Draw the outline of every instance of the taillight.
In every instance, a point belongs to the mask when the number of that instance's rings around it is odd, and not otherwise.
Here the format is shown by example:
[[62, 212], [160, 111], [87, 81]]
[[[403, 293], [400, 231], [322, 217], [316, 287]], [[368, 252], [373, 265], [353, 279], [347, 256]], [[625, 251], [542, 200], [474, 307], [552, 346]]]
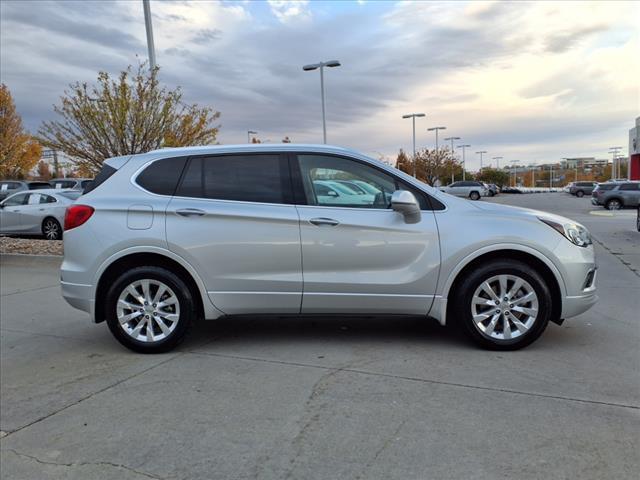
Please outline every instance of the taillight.
[[90, 206], [84, 205], [73, 205], [68, 207], [65, 214], [64, 229], [66, 231], [77, 227], [82, 225], [92, 216], [94, 212], [94, 208]]

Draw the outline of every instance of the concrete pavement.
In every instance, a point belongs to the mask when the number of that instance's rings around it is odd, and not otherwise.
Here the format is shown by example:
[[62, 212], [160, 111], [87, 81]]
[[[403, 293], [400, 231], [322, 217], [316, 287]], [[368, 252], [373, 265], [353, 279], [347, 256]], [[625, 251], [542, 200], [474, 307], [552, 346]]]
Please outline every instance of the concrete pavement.
[[592, 310], [559, 326], [551, 324], [541, 339], [524, 351], [491, 353], [474, 348], [432, 322], [413, 319], [265, 319], [257, 318], [205, 323], [196, 327], [188, 340], [174, 353], [147, 357], [129, 352], [113, 340], [105, 324], [92, 325], [84, 314], [68, 307], [59, 294], [57, 260], [2, 257], [0, 277], [0, 447], [2, 478], [138, 479], [149, 478], [265, 479], [592, 478], [633, 478], [640, 469], [640, 337], [640, 235], [629, 212], [613, 216], [594, 215], [588, 201], [561, 194], [503, 195], [491, 201], [529, 206], [571, 217], [591, 228], [597, 241], [600, 301]]

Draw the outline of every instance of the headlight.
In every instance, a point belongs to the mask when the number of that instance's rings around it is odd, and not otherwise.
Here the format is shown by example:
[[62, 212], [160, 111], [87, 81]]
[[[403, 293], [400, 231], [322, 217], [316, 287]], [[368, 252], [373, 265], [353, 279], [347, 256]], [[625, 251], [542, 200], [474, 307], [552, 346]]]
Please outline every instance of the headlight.
[[592, 244], [591, 236], [588, 230], [581, 225], [574, 223], [570, 223], [560, 224], [547, 218], [538, 217], [539, 220], [553, 228], [574, 244], [581, 247], [586, 247]]

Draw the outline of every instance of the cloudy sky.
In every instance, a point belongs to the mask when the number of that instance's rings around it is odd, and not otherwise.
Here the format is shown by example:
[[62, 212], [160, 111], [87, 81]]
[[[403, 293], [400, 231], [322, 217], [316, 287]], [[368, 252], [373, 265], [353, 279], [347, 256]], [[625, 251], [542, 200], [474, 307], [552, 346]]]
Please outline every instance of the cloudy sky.
[[[221, 112], [220, 143], [245, 143], [247, 129], [258, 130], [260, 139], [278, 142], [286, 135], [297, 142], [320, 143], [322, 135], [318, 72], [302, 72], [302, 64], [338, 58], [343, 66], [326, 71], [328, 142], [351, 147], [375, 156], [394, 156], [399, 148], [411, 149], [411, 124], [401, 114], [419, 111], [428, 115], [417, 122], [417, 145], [433, 147], [434, 135], [425, 130], [432, 126], [447, 126], [441, 136], [458, 136], [472, 147], [466, 151], [469, 169], [478, 168], [476, 150], [488, 150], [486, 157], [503, 156], [503, 161], [544, 162], [568, 156], [608, 157], [608, 147], [622, 145], [626, 154], [629, 130], [640, 113], [640, 2], [518, 2], [270, 1], [174, 2], [151, 0], [156, 52], [163, 82], [183, 88], [186, 101], [211, 105]], [[147, 56], [142, 1], [1, 1], [0, 6], [0, 80], [9, 86], [27, 127], [34, 132], [43, 120], [53, 118], [52, 107], [68, 84], [74, 81], [93, 81], [99, 69], [115, 73]]]

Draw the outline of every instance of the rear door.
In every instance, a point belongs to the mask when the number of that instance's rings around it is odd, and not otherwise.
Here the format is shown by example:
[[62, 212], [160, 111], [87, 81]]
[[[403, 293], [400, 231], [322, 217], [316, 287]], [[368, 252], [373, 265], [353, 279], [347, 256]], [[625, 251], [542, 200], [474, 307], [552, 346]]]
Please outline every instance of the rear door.
[[302, 269], [299, 222], [298, 214], [292, 200], [291, 180], [286, 156], [277, 153], [251, 154], [241, 154], [194, 157], [189, 160], [175, 195], [169, 203], [166, 214], [166, 229], [169, 248], [186, 259], [197, 269], [205, 284], [210, 298], [216, 307], [227, 314], [262, 313], [299, 313], [302, 295]]
[[626, 183], [621, 185], [618, 190], [623, 201], [624, 206], [631, 207], [635, 207], [639, 205], [640, 201], [640, 183]]
[[[424, 209], [421, 221], [415, 224], [406, 224], [402, 215], [390, 209], [391, 194], [397, 189], [410, 189], [391, 175], [370, 165], [347, 157], [319, 154], [300, 154], [293, 164], [298, 204], [302, 245], [304, 287], [302, 313], [391, 313], [426, 314], [430, 309], [438, 278], [440, 257], [437, 228], [433, 212], [429, 210], [426, 195], [415, 192]], [[350, 180], [368, 183], [373, 193], [368, 203], [355, 202], [350, 204], [322, 195], [316, 186], [336, 180]]]

